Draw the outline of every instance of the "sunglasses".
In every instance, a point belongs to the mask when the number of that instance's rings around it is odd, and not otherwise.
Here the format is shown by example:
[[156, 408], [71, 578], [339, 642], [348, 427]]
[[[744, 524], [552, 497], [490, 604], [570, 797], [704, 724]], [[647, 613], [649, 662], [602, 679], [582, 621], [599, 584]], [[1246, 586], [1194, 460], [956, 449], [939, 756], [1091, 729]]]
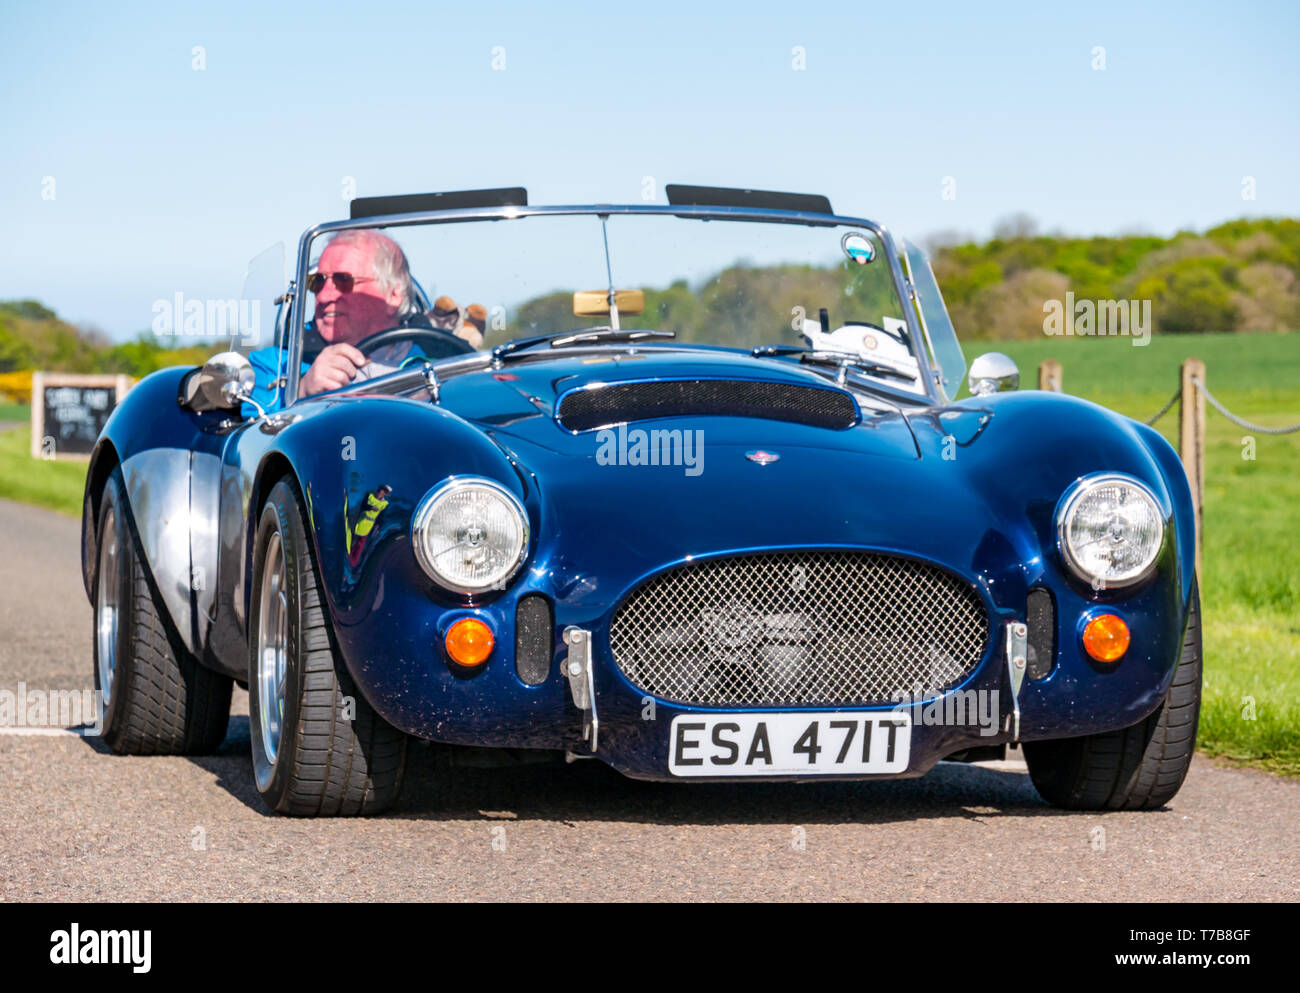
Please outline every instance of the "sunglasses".
[[374, 277], [355, 277], [351, 274], [346, 272], [336, 272], [328, 275], [320, 272], [312, 272], [308, 277], [306, 286], [311, 293], [317, 294], [324, 288], [327, 278], [331, 280], [338, 291], [344, 294], [352, 292], [356, 283], [369, 281], [373, 281]]

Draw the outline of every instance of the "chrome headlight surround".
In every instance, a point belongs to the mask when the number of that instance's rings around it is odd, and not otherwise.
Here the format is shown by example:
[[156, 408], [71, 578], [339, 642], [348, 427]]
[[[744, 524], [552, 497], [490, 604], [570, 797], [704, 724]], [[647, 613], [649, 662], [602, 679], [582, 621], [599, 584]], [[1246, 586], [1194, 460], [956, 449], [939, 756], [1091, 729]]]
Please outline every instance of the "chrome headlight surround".
[[[502, 485], [488, 478], [475, 476], [452, 477], [430, 490], [418, 504], [412, 520], [411, 535], [416, 558], [424, 572], [439, 586], [451, 592], [471, 596], [503, 588], [518, 572], [528, 555], [530, 535], [527, 512], [517, 497]], [[502, 561], [491, 572], [472, 582], [439, 569], [435, 561], [436, 557], [426, 540], [430, 535], [430, 529], [437, 526], [437, 515], [447, 510], [449, 499], [470, 491], [475, 491], [499, 502], [500, 506], [513, 515], [517, 532], [507, 536]]]
[[[1096, 590], [1123, 588], [1141, 582], [1153, 572], [1165, 539], [1165, 515], [1158, 499], [1149, 487], [1134, 477], [1123, 473], [1102, 472], [1080, 478], [1066, 490], [1058, 504], [1056, 515], [1058, 549], [1064, 562], [1075, 575]], [[1070, 539], [1070, 526], [1083, 501], [1102, 486], [1123, 486], [1148, 504], [1157, 526], [1154, 540], [1150, 542], [1149, 549], [1137, 562], [1118, 574], [1100, 575], [1092, 573], [1082, 564]]]

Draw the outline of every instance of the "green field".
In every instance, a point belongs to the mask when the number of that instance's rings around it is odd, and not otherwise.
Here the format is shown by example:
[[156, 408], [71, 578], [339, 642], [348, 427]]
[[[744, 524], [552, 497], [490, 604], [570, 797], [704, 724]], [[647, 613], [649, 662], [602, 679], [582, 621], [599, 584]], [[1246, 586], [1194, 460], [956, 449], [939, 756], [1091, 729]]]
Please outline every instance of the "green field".
[[[1205, 753], [1291, 775], [1300, 773], [1300, 435], [1254, 435], [1255, 459], [1244, 459], [1246, 431], [1208, 409], [1202, 595], [1205, 626], [1206, 684], [1199, 744]], [[1167, 335], [1138, 348], [1125, 338], [1064, 338], [967, 346], [968, 360], [983, 350], [1003, 350], [1019, 363], [1024, 387], [1035, 386], [1037, 363], [1051, 357], [1062, 363], [1065, 389], [1144, 421], [1164, 405], [1177, 386], [1179, 362], [1192, 355], [1206, 362], [1208, 388], [1235, 413], [1257, 423], [1275, 427], [1300, 422], [1300, 333], [1286, 334]], [[22, 429], [0, 433], [0, 496], [45, 505], [74, 515], [80, 512], [84, 463], [34, 462], [28, 455], [28, 431]], [[1156, 426], [1176, 445], [1177, 405]]]

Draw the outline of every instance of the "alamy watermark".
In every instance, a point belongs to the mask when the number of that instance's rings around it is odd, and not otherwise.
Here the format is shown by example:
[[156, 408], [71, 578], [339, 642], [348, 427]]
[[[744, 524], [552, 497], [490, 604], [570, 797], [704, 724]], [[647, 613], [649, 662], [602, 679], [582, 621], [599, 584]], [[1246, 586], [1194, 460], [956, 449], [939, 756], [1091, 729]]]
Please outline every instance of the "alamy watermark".
[[699, 476], [703, 470], [703, 430], [660, 429], [644, 430], [621, 425], [616, 429], [603, 429], [596, 434], [597, 445], [596, 462], [600, 465], [637, 466], [684, 466], [686, 476]]
[[255, 346], [261, 342], [261, 300], [201, 298], [186, 298], [179, 290], [169, 299], [158, 299], [153, 302], [151, 328], [154, 334], [161, 336], [175, 335], [188, 337], [215, 338], [239, 336], [243, 345]]
[[73, 921], [68, 928], [53, 931], [50, 935], [49, 961], [55, 965], [130, 965], [134, 974], [145, 974], [151, 970], [152, 930], [128, 929], [111, 930], [82, 929], [79, 923]]
[[39, 729], [79, 729], [84, 736], [99, 736], [102, 732], [100, 694], [98, 690], [51, 690], [29, 689], [25, 683], [19, 681], [16, 690], [0, 689], [0, 728]]
[[1064, 301], [1057, 299], [1046, 300], [1043, 305], [1044, 318], [1043, 329], [1046, 335], [1111, 336], [1117, 335], [1132, 336], [1135, 347], [1148, 345], [1152, 328], [1152, 300], [1076, 300], [1074, 292], [1066, 292]]
[[927, 693], [917, 688], [911, 692], [904, 690], [895, 693], [892, 698], [895, 703], [893, 710], [901, 715], [910, 711], [912, 725], [919, 726], [978, 727], [981, 738], [998, 734], [1000, 718], [998, 690], [957, 690], [937, 696], [926, 702]]

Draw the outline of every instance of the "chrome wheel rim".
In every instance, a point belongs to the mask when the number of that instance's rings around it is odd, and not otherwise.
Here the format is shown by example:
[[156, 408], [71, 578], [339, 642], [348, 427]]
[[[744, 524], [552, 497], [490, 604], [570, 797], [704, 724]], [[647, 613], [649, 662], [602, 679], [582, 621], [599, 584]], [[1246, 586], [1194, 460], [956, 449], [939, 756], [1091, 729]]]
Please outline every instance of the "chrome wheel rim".
[[278, 754], [284, 718], [284, 695], [287, 666], [287, 602], [285, 562], [281, 537], [278, 531], [270, 536], [263, 561], [261, 578], [256, 655], [259, 726], [259, 732], [266, 763], [266, 774], [268, 782]]
[[118, 565], [119, 542], [116, 510], [111, 505], [106, 512], [100, 536], [97, 572], [96, 619], [96, 661], [99, 680], [99, 708], [101, 723], [107, 710], [115, 676], [118, 635], [120, 592]]

